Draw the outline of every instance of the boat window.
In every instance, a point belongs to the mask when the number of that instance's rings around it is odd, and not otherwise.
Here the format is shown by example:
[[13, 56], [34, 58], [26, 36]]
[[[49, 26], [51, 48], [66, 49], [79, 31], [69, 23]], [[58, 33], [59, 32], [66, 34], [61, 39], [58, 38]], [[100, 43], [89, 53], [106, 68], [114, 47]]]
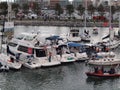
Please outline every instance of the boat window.
[[78, 35], [78, 33], [73, 33], [73, 37], [77, 37]]
[[36, 49], [36, 57], [45, 57], [46, 55], [46, 53], [44, 49]]
[[37, 36], [26, 36], [24, 39], [24, 40], [31, 41]]
[[8, 45], [14, 47], [18, 46], [17, 45], [16, 43], [9, 42]]
[[21, 44], [18, 48], [18, 50], [26, 53], [33, 54], [34, 52], [35, 51], [31, 48], [25, 46], [21, 46]]
[[70, 30], [70, 32], [74, 32], [78, 33], [79, 31], [80, 30], [72, 29], [74, 30]]

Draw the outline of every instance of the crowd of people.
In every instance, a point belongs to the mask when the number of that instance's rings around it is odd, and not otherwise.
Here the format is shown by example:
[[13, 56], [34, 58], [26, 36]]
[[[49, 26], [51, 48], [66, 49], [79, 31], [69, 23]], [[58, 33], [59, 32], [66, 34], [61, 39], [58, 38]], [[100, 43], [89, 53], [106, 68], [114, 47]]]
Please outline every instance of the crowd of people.
[[101, 68], [95, 67], [94, 68], [94, 73], [99, 74], [109, 73], [110, 74], [115, 74], [116, 72], [114, 67], [111, 67], [110, 70], [106, 71], [106, 69], [105, 71], [103, 65]]

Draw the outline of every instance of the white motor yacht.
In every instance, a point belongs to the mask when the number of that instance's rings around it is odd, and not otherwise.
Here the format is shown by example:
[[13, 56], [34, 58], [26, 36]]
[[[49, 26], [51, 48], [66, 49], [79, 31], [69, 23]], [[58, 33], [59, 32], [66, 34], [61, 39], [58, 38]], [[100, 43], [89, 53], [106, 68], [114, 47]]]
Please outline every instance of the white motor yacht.
[[[42, 66], [54, 66], [60, 64], [61, 64], [59, 60], [55, 58], [55, 54], [52, 54], [56, 52], [54, 52], [54, 48], [52, 46], [48, 46], [44, 45], [45, 44], [41, 42], [40, 39], [40, 34], [36, 33], [24, 33], [22, 34], [21, 34], [14, 38], [8, 43], [9, 51], [10, 52], [11, 52], [15, 54], [20, 53], [20, 57], [19, 58], [23, 63], [24, 66], [29, 68], [31, 69], [38, 68]], [[49, 54], [47, 53], [51, 52], [52, 53], [51, 57], [51, 61], [49, 61]]]
[[79, 29], [71, 29], [67, 36], [67, 40], [71, 42], [80, 42], [81, 40]]

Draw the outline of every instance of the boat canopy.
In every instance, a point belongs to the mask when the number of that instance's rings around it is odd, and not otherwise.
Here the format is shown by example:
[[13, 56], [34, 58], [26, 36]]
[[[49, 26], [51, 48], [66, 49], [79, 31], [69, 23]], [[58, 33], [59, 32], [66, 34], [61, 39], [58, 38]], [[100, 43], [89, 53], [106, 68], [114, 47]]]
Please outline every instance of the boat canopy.
[[85, 45], [77, 43], [71, 42], [69, 42], [68, 45], [70, 47], [81, 47]]
[[56, 35], [48, 37], [47, 36], [46, 40], [63, 40], [63, 39]]

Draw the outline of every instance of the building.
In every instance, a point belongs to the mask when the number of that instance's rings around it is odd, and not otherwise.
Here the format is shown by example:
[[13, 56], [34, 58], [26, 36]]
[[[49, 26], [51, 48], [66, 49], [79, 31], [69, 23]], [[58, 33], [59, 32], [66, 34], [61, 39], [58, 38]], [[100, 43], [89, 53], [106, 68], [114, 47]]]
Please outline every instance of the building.
[[60, 0], [50, 0], [50, 8], [53, 9], [54, 9], [56, 4], [59, 3]]

